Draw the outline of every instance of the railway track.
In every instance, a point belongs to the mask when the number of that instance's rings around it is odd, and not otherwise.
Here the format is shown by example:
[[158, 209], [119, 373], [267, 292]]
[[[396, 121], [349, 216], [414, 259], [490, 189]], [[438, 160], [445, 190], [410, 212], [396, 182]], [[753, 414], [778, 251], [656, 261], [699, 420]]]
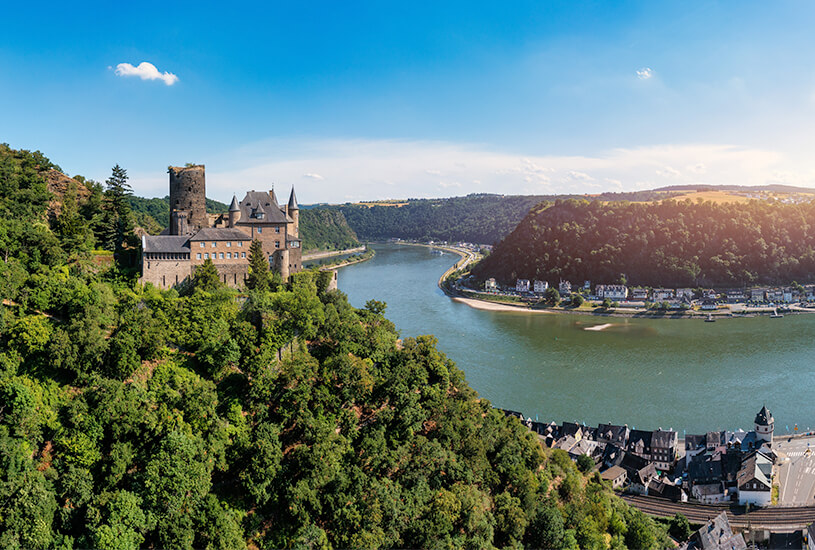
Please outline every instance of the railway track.
[[725, 511], [732, 526], [738, 528], [748, 528], [748, 523], [751, 528], [783, 531], [802, 529], [811, 523], [815, 522], [815, 507], [781, 508], [783, 507], [754, 508], [747, 512], [745, 507], [731, 504], [709, 505], [675, 502], [665, 499], [654, 497], [626, 495], [621, 497], [630, 505], [649, 515], [660, 517], [671, 517], [678, 513], [685, 515], [691, 523], [704, 523]]

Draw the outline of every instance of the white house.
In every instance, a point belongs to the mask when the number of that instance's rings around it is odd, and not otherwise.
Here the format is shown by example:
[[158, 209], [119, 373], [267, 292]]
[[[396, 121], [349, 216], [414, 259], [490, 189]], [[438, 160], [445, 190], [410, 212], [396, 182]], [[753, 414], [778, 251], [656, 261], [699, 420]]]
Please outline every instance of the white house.
[[528, 292], [530, 289], [530, 281], [526, 279], [517, 279], [516, 284], [516, 291], [521, 292]]
[[678, 288], [676, 292], [676, 298], [679, 300], [683, 300], [692, 301], [694, 294], [694, 292], [692, 288]]
[[533, 284], [534, 292], [540, 294], [545, 293], [548, 288], [548, 282], [546, 281], [535, 280]]
[[729, 500], [728, 492], [722, 481], [717, 481], [719, 482], [704, 484], [699, 484], [692, 486], [691, 493], [694, 498], [703, 504], [715, 504], [724, 503]]
[[571, 289], [572, 287], [570, 281], [560, 280], [559, 286], [558, 290], [561, 295], [566, 295], [571, 294]]
[[751, 301], [756, 302], [761, 302], [765, 301], [765, 299], [767, 288], [750, 288], [750, 297]]
[[653, 302], [662, 302], [666, 301], [673, 300], [675, 293], [673, 289], [665, 288], [657, 288], [653, 290]]
[[497, 284], [495, 278], [488, 278], [485, 282], [485, 290], [489, 292], [495, 292], [497, 289]]
[[628, 288], [624, 285], [597, 285], [595, 291], [599, 299], [605, 299], [607, 298], [611, 300], [620, 301], [625, 300], [628, 296]]
[[772, 481], [773, 465], [771, 460], [760, 452], [755, 452], [744, 460], [737, 476], [739, 505], [744, 505], [748, 503], [754, 506], [767, 506], [771, 504], [772, 496]]
[[632, 300], [637, 301], [644, 301], [648, 299], [649, 293], [647, 288], [632, 288], [631, 291], [631, 296]]

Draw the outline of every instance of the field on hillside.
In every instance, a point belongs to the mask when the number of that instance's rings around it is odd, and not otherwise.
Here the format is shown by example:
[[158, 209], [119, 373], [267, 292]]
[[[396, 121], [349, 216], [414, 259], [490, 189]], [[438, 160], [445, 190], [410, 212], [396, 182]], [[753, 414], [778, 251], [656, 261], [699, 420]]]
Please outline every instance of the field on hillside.
[[674, 200], [681, 201], [688, 199], [695, 202], [701, 199], [703, 201], [709, 201], [716, 204], [725, 203], [745, 203], [752, 199], [740, 193], [735, 193], [727, 191], [712, 190], [710, 191], [697, 191], [673, 197]]

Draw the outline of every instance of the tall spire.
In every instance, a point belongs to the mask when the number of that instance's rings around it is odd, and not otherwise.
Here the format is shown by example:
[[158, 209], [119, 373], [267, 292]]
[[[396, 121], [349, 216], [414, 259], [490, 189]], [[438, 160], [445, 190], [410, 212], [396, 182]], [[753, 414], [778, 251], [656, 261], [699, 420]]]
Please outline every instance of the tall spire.
[[236, 195], [233, 194], [233, 198], [230, 206], [229, 209], [230, 212], [238, 211], [240, 210]]
[[288, 209], [289, 211], [294, 210], [298, 210], [299, 208], [297, 204], [294, 188], [294, 186], [292, 186], [292, 188], [289, 199], [288, 204]]

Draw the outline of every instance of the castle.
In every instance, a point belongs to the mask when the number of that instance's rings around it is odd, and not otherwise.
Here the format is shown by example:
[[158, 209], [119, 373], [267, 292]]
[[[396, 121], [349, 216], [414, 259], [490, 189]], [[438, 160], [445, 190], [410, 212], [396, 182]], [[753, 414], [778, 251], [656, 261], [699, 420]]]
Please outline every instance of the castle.
[[213, 262], [225, 284], [232, 286], [241, 286], [248, 276], [249, 248], [253, 240], [259, 240], [272, 268], [286, 280], [290, 274], [301, 270], [301, 241], [298, 237], [299, 225], [299, 211], [293, 187], [287, 204], [282, 206], [278, 204], [274, 191], [249, 191], [240, 203], [234, 195], [227, 214], [210, 214], [206, 213], [205, 169], [203, 165], [182, 167], [169, 167], [170, 211], [170, 225], [158, 236], [142, 236], [142, 282], [149, 282], [160, 288], [171, 288], [192, 276], [197, 268], [209, 259]]

